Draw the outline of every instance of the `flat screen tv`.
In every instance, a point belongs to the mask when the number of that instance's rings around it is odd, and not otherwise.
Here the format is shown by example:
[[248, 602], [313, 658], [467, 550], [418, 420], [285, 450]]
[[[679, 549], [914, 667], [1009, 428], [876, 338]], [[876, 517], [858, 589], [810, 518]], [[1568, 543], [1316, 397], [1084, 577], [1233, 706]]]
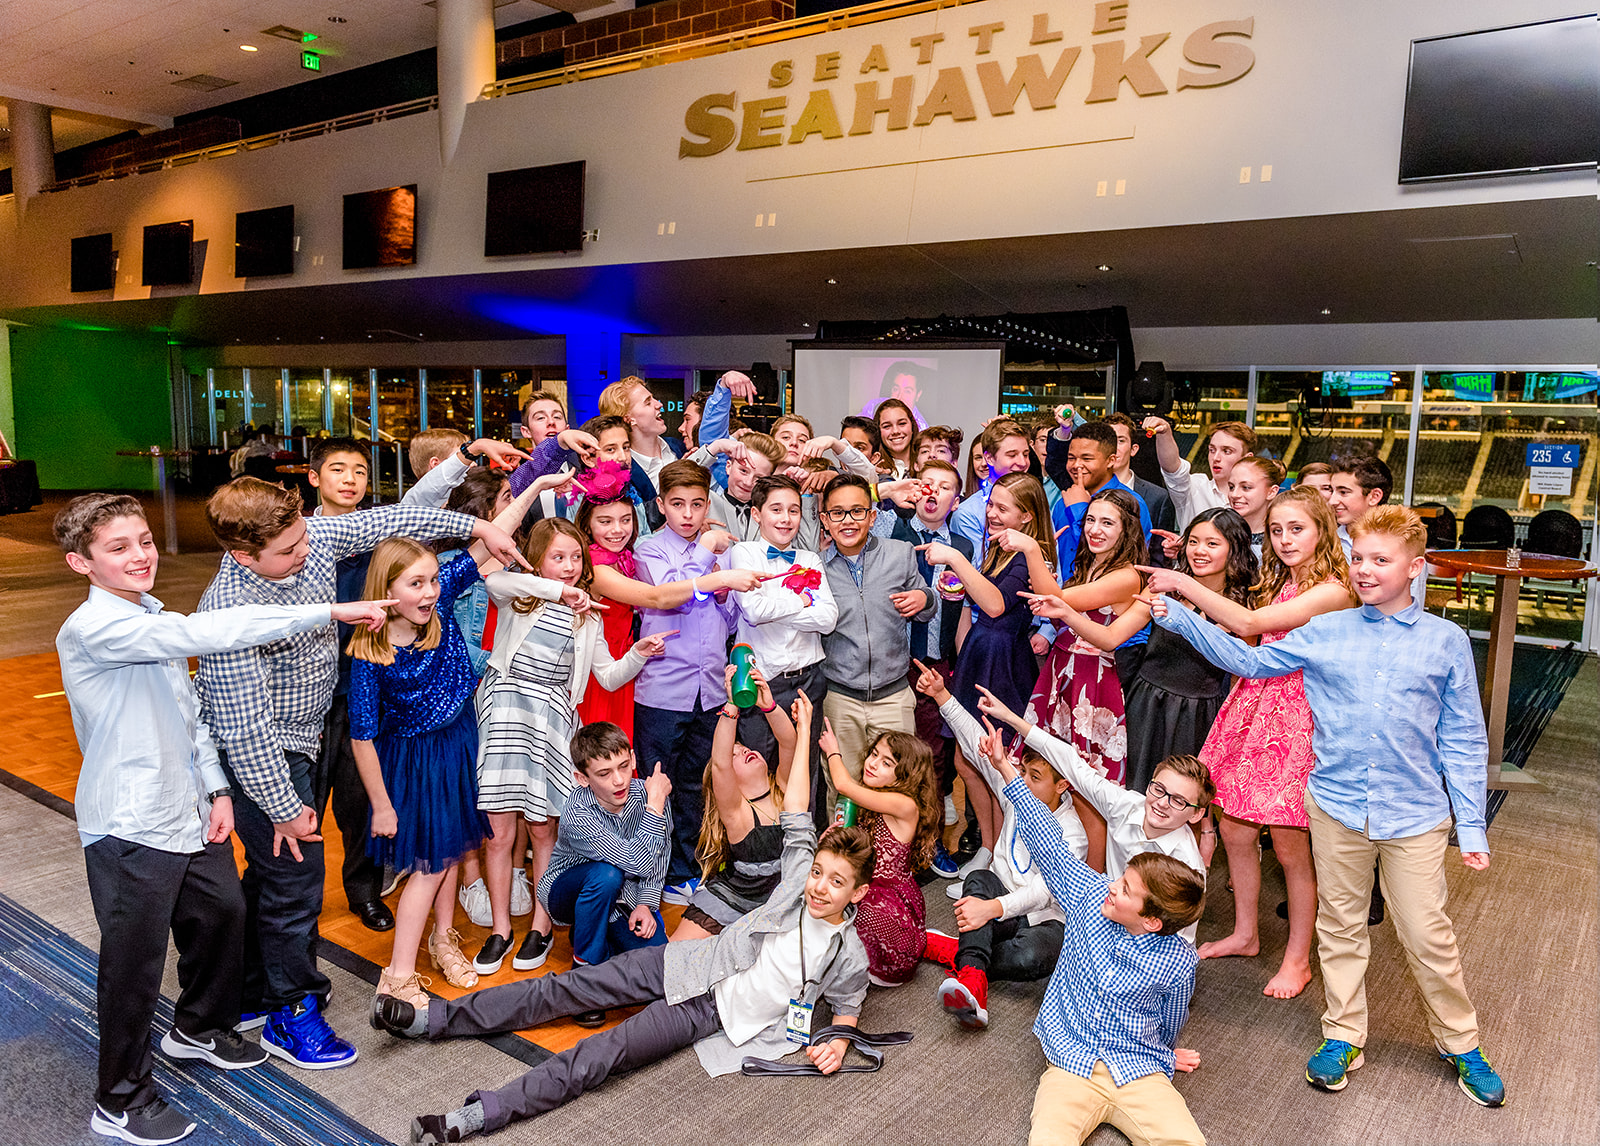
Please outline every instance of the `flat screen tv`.
[[294, 269], [294, 206], [285, 206], [238, 213], [236, 217], [235, 276], [243, 278], [292, 274]]
[[1412, 43], [1399, 170], [1400, 183], [1593, 167], [1600, 156], [1600, 21], [1593, 14], [1419, 40]]
[[413, 184], [345, 195], [343, 203], [343, 269], [361, 269], [415, 264], [416, 260], [416, 217], [417, 185]]
[[498, 256], [581, 251], [583, 243], [585, 162], [573, 162], [490, 173], [487, 178], [484, 255]]
[[1321, 382], [1321, 393], [1323, 397], [1375, 397], [1384, 395], [1392, 385], [1392, 374], [1388, 371], [1324, 371]]
[[192, 265], [193, 219], [148, 226], [144, 230], [142, 284], [148, 286], [186, 285], [193, 281]]
[[71, 242], [70, 289], [73, 293], [110, 290], [115, 286], [116, 263], [112, 232], [74, 238]]

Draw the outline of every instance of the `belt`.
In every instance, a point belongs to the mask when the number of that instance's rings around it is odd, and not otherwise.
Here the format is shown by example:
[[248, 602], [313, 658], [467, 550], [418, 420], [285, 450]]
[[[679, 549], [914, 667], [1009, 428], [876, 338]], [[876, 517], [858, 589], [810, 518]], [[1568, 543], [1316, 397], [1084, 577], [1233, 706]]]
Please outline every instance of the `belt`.
[[[843, 1037], [853, 1043], [861, 1055], [869, 1061], [862, 1063], [844, 1063], [837, 1073], [870, 1073], [880, 1069], [884, 1060], [881, 1047], [907, 1044], [915, 1037], [910, 1031], [869, 1033], [847, 1025], [831, 1025], [811, 1034], [809, 1046]], [[746, 1057], [741, 1063], [741, 1073], [745, 1075], [781, 1075], [785, 1076], [808, 1075], [819, 1076], [823, 1073], [809, 1061], [795, 1063]]]

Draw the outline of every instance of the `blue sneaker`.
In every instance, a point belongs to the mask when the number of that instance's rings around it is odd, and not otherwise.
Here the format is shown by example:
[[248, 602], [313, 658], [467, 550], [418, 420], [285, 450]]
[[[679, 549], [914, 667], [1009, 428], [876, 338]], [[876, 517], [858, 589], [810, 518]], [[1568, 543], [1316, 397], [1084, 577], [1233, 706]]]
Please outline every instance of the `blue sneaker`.
[[320, 1070], [345, 1066], [357, 1060], [358, 1053], [352, 1044], [338, 1037], [321, 1014], [316, 997], [309, 996], [297, 1003], [273, 1012], [260, 1032], [262, 1049], [303, 1069]]
[[697, 878], [691, 878], [680, 883], [668, 885], [663, 889], [662, 902], [668, 904], [687, 905], [700, 886], [701, 880]]
[[1500, 1107], [1506, 1102], [1503, 1082], [1479, 1047], [1463, 1054], [1453, 1055], [1441, 1052], [1440, 1058], [1452, 1063], [1458, 1074], [1458, 1085], [1472, 1100], [1485, 1107]]
[[1348, 1082], [1348, 1072], [1363, 1065], [1363, 1057], [1361, 1049], [1341, 1040], [1325, 1039], [1309, 1059], [1306, 1071], [1306, 1080], [1314, 1086], [1332, 1092], [1343, 1090]]
[[946, 879], [954, 879], [958, 874], [958, 866], [949, 855], [942, 841], [937, 841], [930, 869], [936, 876]]

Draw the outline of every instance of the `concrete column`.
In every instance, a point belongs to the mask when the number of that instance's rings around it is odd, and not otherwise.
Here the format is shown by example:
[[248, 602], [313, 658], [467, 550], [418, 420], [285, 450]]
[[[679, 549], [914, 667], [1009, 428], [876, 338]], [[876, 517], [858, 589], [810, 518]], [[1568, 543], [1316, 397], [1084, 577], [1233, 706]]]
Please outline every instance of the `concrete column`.
[[598, 413], [599, 396], [606, 386], [623, 376], [619, 371], [622, 354], [623, 336], [618, 332], [590, 328], [581, 330], [567, 330], [565, 337], [569, 418], [572, 425], [577, 425]]
[[496, 69], [493, 6], [492, 0], [437, 0], [437, 64], [441, 160], [447, 167], [453, 160], [463, 126], [467, 106], [476, 100], [485, 85], [495, 79]]
[[19, 216], [25, 212], [27, 200], [38, 193], [41, 188], [55, 181], [54, 149], [49, 107], [28, 101], [7, 98], [6, 103], [11, 131], [13, 158], [13, 185]]

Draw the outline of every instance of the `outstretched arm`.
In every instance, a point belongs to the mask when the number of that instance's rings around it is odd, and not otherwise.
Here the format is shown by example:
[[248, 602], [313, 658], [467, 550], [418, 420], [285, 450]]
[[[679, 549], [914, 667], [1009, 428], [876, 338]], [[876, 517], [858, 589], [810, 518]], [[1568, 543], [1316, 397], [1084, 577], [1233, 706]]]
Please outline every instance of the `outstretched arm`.
[[1239, 637], [1246, 638], [1298, 628], [1315, 616], [1352, 606], [1350, 591], [1344, 584], [1331, 581], [1316, 585], [1287, 601], [1250, 609], [1202, 585], [1190, 575], [1173, 570], [1139, 565], [1138, 570], [1149, 576], [1148, 590], [1151, 594], [1177, 592], [1218, 624]]
[[914, 833], [918, 817], [918, 808], [915, 800], [909, 795], [869, 787], [853, 778], [846, 767], [830, 722], [824, 717], [824, 731], [819, 740], [819, 749], [824, 755], [835, 790], [842, 796], [851, 800], [864, 809], [882, 814], [892, 830], [898, 828], [897, 838]]
[[1307, 662], [1304, 649], [1308, 642], [1298, 639], [1307, 631], [1301, 627], [1282, 640], [1253, 648], [1187, 609], [1169, 607], [1164, 597], [1147, 598], [1154, 622], [1183, 637], [1213, 664], [1237, 676], [1256, 679], [1284, 676], [1305, 667]]

